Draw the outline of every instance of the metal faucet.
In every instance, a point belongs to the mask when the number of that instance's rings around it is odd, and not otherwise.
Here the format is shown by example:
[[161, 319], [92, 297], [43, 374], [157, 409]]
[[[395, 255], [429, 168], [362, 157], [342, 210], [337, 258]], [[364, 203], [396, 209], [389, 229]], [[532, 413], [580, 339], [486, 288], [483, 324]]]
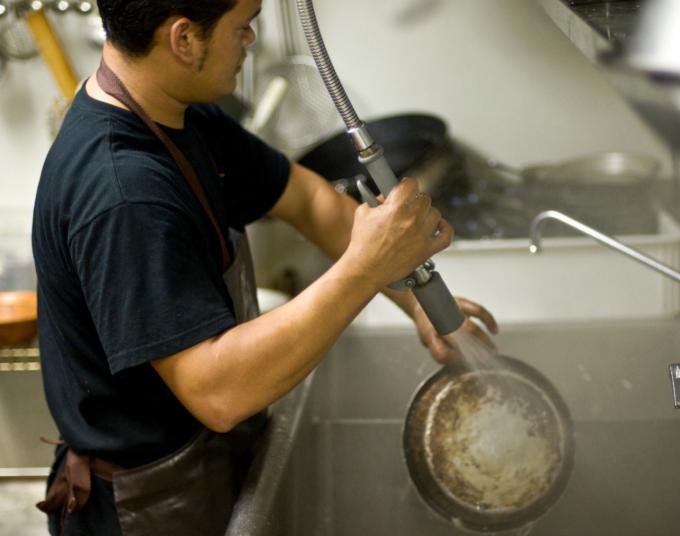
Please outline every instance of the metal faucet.
[[672, 268], [643, 253], [620, 242], [611, 237], [600, 232], [556, 210], [548, 210], [538, 214], [533, 220], [530, 228], [531, 244], [529, 248], [530, 254], [539, 253], [541, 250], [541, 230], [545, 222], [549, 219], [556, 220], [581, 232], [593, 238], [597, 241], [626, 255], [640, 263], [657, 271], [680, 283], [680, 273]]
[[[675, 270], [635, 249], [628, 246], [558, 211], [548, 210], [538, 214], [533, 220], [530, 227], [531, 243], [529, 250], [532, 254], [541, 252], [541, 228], [548, 219], [553, 219], [563, 223], [593, 238], [599, 242], [620, 252], [680, 283], [680, 272]], [[680, 410], [680, 363], [676, 363], [669, 366], [673, 395], [674, 407]]]

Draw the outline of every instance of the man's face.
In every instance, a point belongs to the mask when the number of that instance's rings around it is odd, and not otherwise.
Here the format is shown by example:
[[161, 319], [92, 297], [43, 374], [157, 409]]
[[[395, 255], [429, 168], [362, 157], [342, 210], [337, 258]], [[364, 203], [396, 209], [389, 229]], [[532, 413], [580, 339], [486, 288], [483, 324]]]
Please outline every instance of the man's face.
[[214, 100], [233, 92], [236, 86], [236, 77], [239, 72], [246, 57], [246, 48], [254, 43], [256, 37], [251, 25], [254, 18], [260, 13], [262, 0], [238, 0], [236, 5], [219, 20], [211, 36], [205, 43], [204, 54], [196, 66], [196, 83], [209, 94], [204, 100]]

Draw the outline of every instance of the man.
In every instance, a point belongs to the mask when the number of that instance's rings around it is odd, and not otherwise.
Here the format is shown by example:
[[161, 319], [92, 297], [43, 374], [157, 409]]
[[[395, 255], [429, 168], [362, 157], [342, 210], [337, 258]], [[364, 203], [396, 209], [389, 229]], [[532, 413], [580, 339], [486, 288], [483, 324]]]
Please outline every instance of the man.
[[[49, 514], [52, 535], [223, 534], [239, 487], [270, 404], [288, 392], [315, 367], [348, 324], [379, 291], [385, 292], [414, 319], [421, 339], [440, 362], [456, 358], [454, 342], [438, 336], [410, 294], [385, 289], [450, 243], [453, 231], [411, 180], [403, 181], [379, 207], [369, 209], [334, 191], [322, 178], [270, 148], [207, 103], [234, 91], [236, 76], [255, 37], [250, 24], [260, 11], [262, 0], [98, 0], [107, 36], [101, 68], [79, 91], [45, 162], [35, 205], [33, 243], [39, 286], [39, 331], [47, 401], [61, 435], [46, 500], [38, 506]], [[258, 318], [244, 226], [267, 214], [287, 221], [337, 261], [327, 272], [290, 302]], [[460, 298], [461, 309], [496, 331], [494, 319], [480, 306]], [[483, 338], [480, 328], [468, 319], [463, 328]]]

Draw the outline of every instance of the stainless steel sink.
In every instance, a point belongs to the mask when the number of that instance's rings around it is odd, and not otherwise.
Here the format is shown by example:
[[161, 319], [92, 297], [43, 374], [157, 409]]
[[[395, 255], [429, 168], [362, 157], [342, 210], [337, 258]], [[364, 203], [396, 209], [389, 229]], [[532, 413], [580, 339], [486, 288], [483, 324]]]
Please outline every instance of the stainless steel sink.
[[[316, 373], [273, 408], [272, 424], [229, 528], [229, 536], [441, 535], [455, 536], [463, 533], [428, 509], [410, 482], [401, 452], [401, 424], [411, 397], [421, 381], [437, 368], [413, 332], [401, 329], [379, 330], [351, 329], [339, 340]], [[556, 385], [570, 407], [576, 430], [576, 465], [567, 489], [554, 508], [534, 524], [531, 536], [626, 536], [678, 534], [677, 505], [680, 495], [680, 410], [674, 409], [668, 364], [680, 362], [680, 319], [654, 321], [549, 325], [545, 324], [507, 326], [497, 340], [501, 352], [524, 360], [541, 371]], [[38, 436], [56, 434], [43, 401], [39, 373], [4, 373], [0, 376], [1, 468], [45, 467], [51, 459], [51, 447], [38, 443]], [[0, 489], [15, 501], [0, 500], [1, 528], [13, 511], [21, 535], [42, 534], [44, 521], [32, 504], [42, 493], [42, 479], [3, 479]], [[9, 506], [18, 502], [18, 485], [27, 495], [25, 513]]]
[[[305, 397], [298, 390], [289, 404], [287, 420], [297, 426], [279, 422], [279, 436], [284, 428], [290, 433], [274, 448], [268, 449], [250, 478], [250, 487], [239, 506], [229, 534], [298, 535], [448, 535], [465, 534], [429, 510], [411, 483], [401, 454], [402, 419], [414, 390], [437, 366], [420, 345], [414, 333], [402, 330], [353, 330], [344, 335], [305, 387]], [[678, 533], [677, 504], [680, 493], [680, 410], [674, 409], [668, 364], [680, 361], [680, 320], [521, 326], [507, 327], [497, 339], [501, 353], [519, 358], [539, 369], [558, 387], [569, 406], [576, 426], [576, 467], [566, 491], [552, 510], [535, 523], [530, 534], [538, 536], [666, 535]], [[254, 482], [267, 493], [256, 492]]]

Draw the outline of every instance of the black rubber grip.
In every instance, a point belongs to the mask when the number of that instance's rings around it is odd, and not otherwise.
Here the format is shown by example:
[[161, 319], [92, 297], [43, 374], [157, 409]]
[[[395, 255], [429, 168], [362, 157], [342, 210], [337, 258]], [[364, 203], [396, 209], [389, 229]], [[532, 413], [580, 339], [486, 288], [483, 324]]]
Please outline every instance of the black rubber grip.
[[438, 272], [434, 271], [430, 280], [423, 286], [413, 288], [414, 295], [435, 328], [439, 335], [447, 335], [457, 330], [464, 322], [465, 316], [459, 308], [445, 283]]

